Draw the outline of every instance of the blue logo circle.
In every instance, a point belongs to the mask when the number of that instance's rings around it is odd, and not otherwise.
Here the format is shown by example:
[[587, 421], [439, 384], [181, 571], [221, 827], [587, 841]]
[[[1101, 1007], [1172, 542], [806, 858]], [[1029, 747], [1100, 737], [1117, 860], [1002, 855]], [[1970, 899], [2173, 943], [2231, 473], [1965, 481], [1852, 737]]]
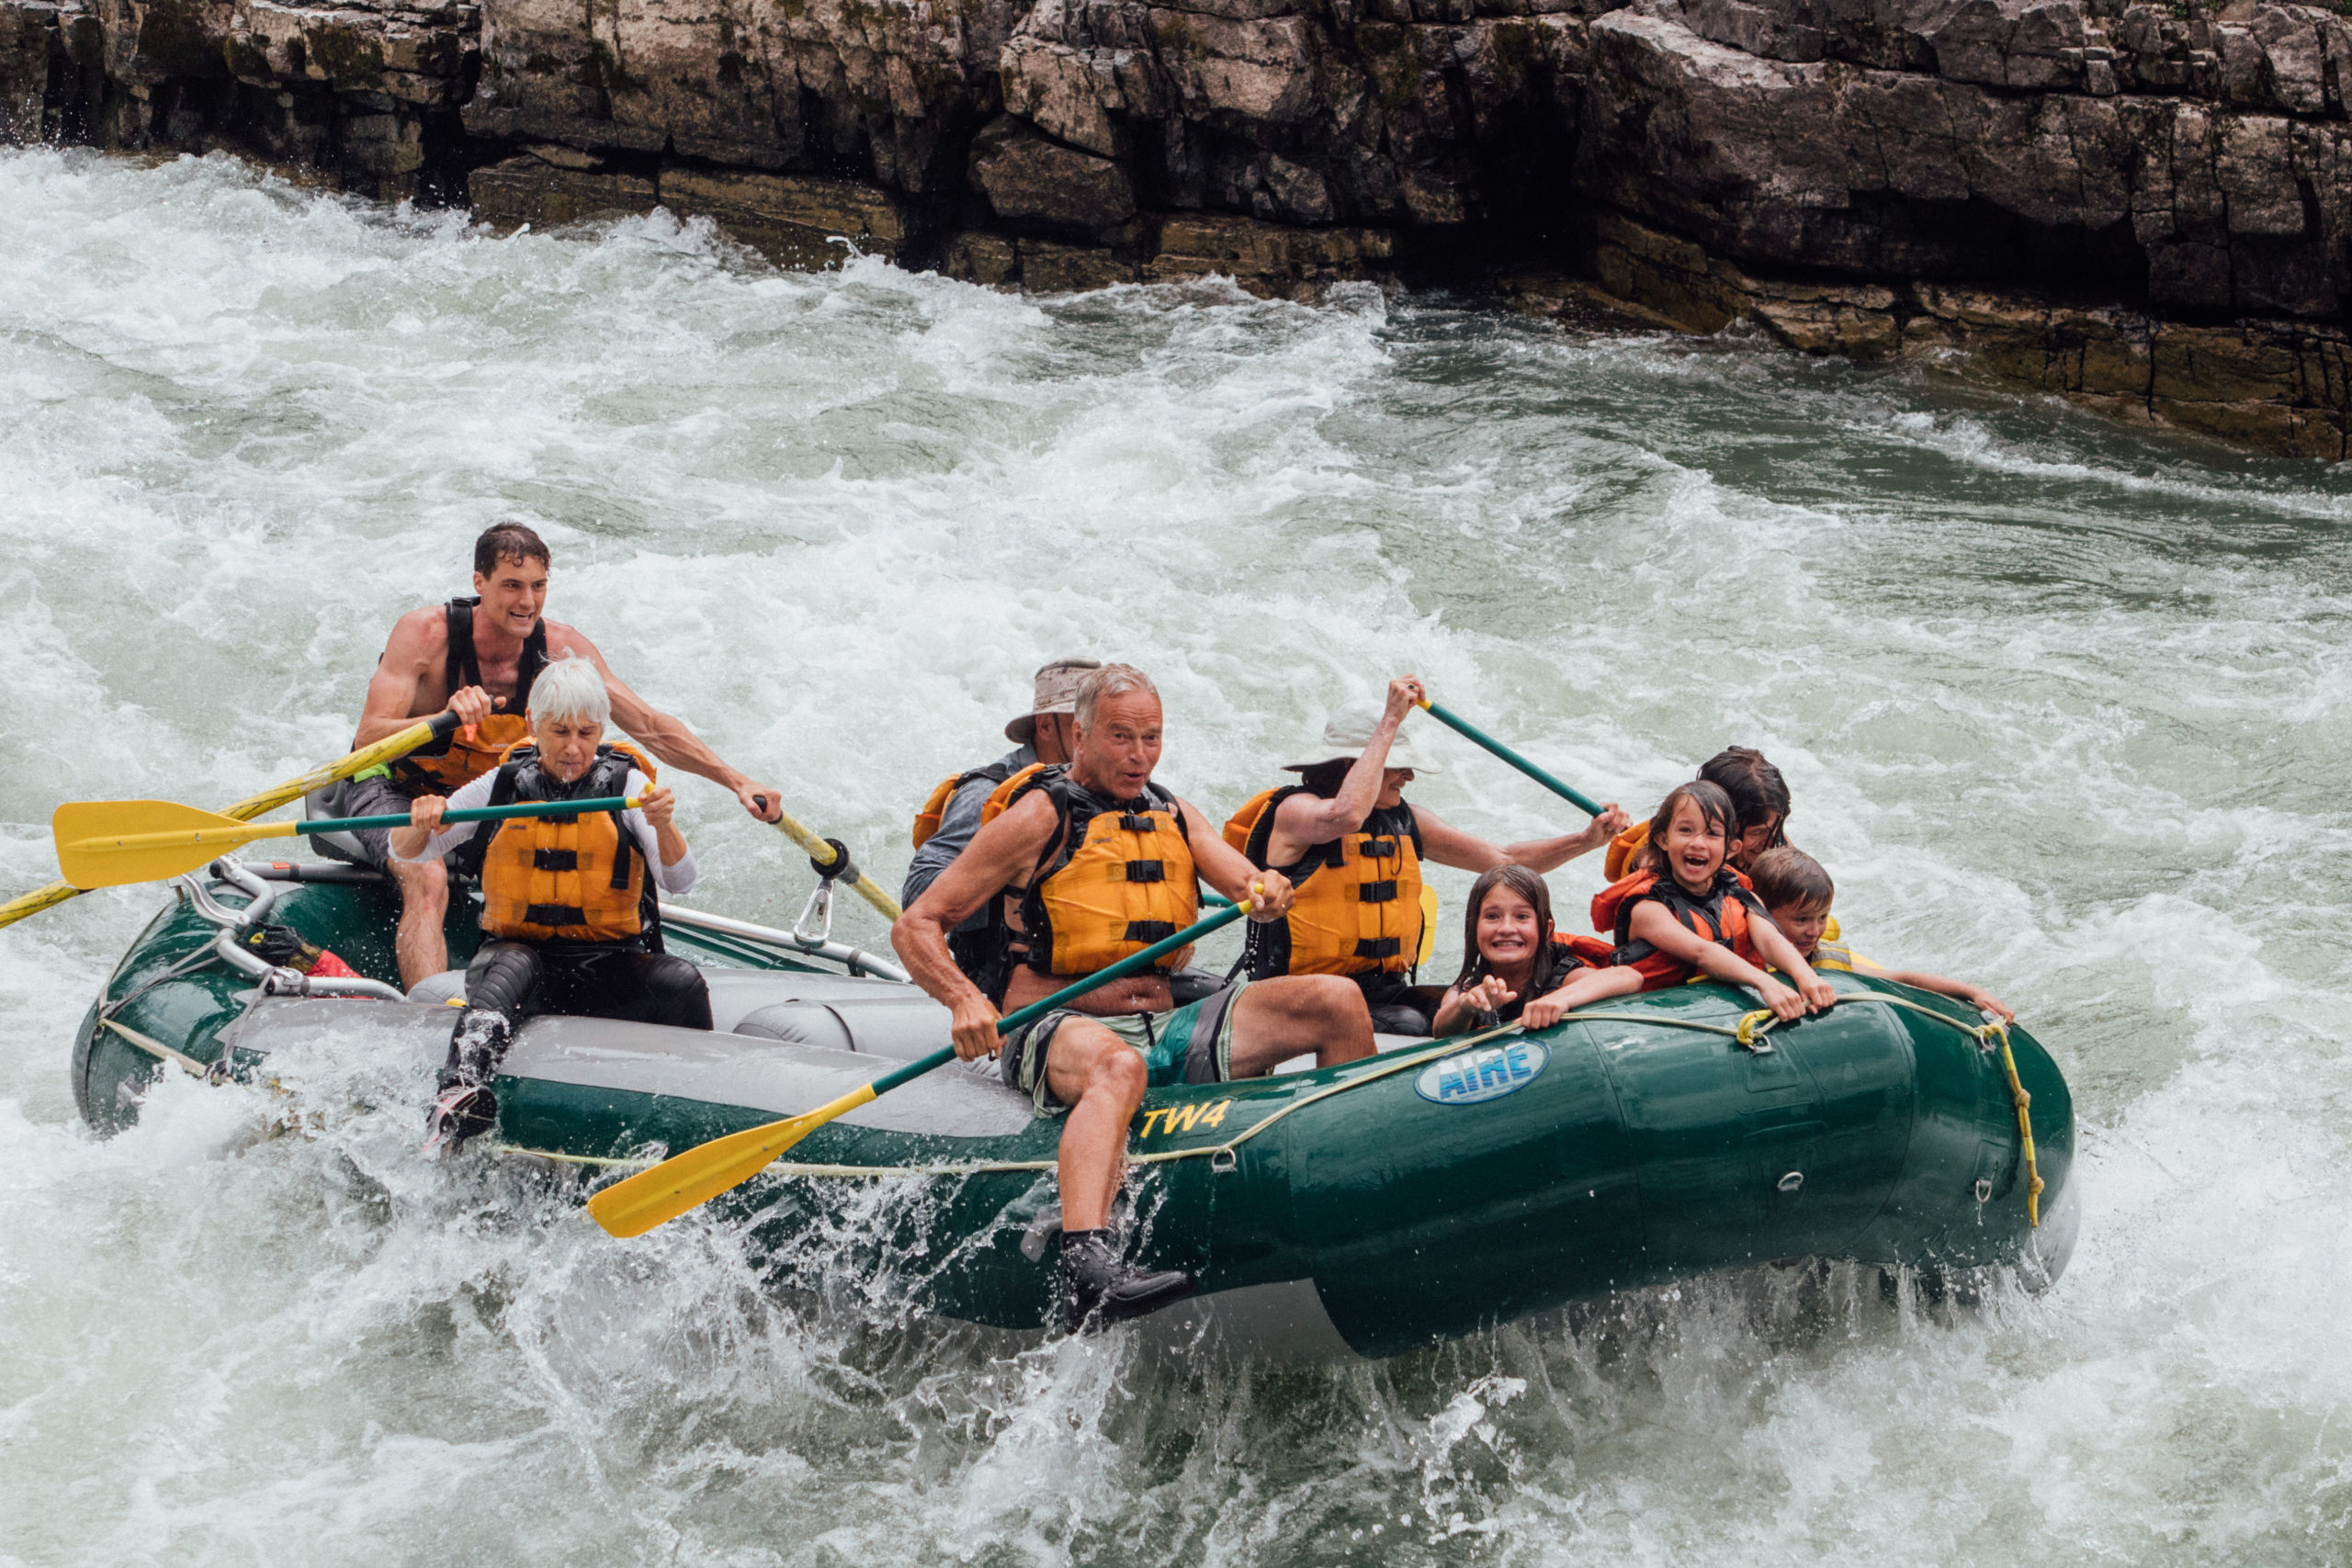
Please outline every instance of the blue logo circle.
[[1549, 1049], [1542, 1041], [1521, 1037], [1458, 1054], [1428, 1066], [1415, 1078], [1415, 1089], [1422, 1099], [1442, 1105], [1464, 1105], [1485, 1102], [1509, 1095], [1531, 1083], [1548, 1066]]

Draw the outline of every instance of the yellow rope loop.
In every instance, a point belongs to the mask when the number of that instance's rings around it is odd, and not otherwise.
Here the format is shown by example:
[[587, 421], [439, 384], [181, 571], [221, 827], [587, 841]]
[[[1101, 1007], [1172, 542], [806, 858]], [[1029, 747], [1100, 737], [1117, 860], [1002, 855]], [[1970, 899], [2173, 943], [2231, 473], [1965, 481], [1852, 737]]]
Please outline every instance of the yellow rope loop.
[[2038, 1163], [2030, 1115], [2030, 1095], [2022, 1086], [2006, 1025], [1996, 1021], [1986, 1024], [1987, 1039], [1997, 1039], [2001, 1058], [2011, 1091], [2020, 1134], [2022, 1162], [2028, 1179], [2027, 1201], [2030, 1226], [2039, 1229], [2039, 1200], [2045, 1185], [2038, 1171]]
[[1746, 1013], [1739, 1019], [1734, 1032], [1737, 1043], [1752, 1052], [1758, 1050], [1762, 1043], [1758, 1030], [1769, 1032], [1775, 1022], [1775, 1014], [1770, 1009], [1761, 1009]]

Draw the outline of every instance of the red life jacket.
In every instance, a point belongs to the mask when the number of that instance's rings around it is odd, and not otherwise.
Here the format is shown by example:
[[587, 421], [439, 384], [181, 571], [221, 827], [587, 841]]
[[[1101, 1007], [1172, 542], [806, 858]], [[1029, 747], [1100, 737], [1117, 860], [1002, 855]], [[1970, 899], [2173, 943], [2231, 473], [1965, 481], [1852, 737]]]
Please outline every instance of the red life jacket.
[[1660, 989], [1701, 977], [1695, 968], [1630, 935], [1632, 910], [1643, 901], [1659, 901], [1681, 925], [1705, 940], [1724, 945], [1744, 960], [1761, 964], [1750, 940], [1748, 916], [1755, 900], [1745, 876], [1726, 868], [1719, 870], [1708, 895], [1695, 899], [1671, 878], [1652, 871], [1641, 871], [1614, 883], [1593, 898], [1591, 911], [1595, 930], [1614, 933], [1613, 963], [1633, 967], [1643, 976], [1643, 990]]

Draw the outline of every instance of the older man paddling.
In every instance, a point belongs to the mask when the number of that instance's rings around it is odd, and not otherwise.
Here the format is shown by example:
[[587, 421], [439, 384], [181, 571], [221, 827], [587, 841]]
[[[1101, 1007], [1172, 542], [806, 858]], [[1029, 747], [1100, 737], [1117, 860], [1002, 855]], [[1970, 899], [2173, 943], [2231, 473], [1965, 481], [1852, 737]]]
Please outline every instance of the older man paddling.
[[[781, 793], [728, 765], [679, 720], [652, 707], [615, 676], [595, 647], [575, 628], [542, 619], [551, 563], [548, 548], [533, 529], [511, 521], [486, 529], [475, 542], [473, 597], [409, 612], [396, 623], [371, 680], [353, 749], [365, 747], [428, 716], [448, 711], [468, 726], [446, 744], [418, 750], [392, 765], [361, 773], [342, 797], [343, 812], [354, 816], [397, 813], [425, 795], [447, 796], [496, 767], [503, 749], [525, 739], [532, 684], [551, 660], [572, 653], [592, 662], [609, 692], [611, 720], [662, 764], [715, 781], [732, 791], [755, 818], [774, 822], [781, 809]], [[441, 861], [408, 861], [393, 856], [381, 831], [356, 835], [371, 862], [390, 874], [402, 897], [396, 951], [402, 986], [409, 987], [447, 967], [443, 922], [447, 902], [447, 874]]]
[[[1193, 923], [1201, 881], [1238, 902], [1258, 894], [1252, 919], [1275, 919], [1290, 908], [1294, 890], [1281, 873], [1255, 871], [1195, 807], [1150, 783], [1162, 749], [1162, 711], [1155, 686], [1136, 669], [1114, 663], [1089, 672], [1076, 692], [1074, 756], [1066, 766], [1032, 766], [998, 787], [970, 843], [894, 925], [893, 942], [916, 982], [952, 1010], [955, 1049], [967, 1061], [998, 1050], [998, 1008], [955, 964], [947, 936], [992, 898], [1001, 899], [1017, 960], [1002, 1004], [1015, 1010]], [[1166, 977], [1187, 955], [1178, 952], [1151, 970], [1112, 983], [1008, 1034], [1001, 1042], [1002, 1076], [1046, 1114], [1068, 1112], [1059, 1147], [1062, 1309], [1069, 1328], [1142, 1315], [1189, 1293], [1194, 1281], [1183, 1272], [1144, 1273], [1123, 1263], [1108, 1224], [1124, 1168], [1127, 1129], [1148, 1085], [1219, 1081], [1263, 1075], [1285, 1058], [1310, 1052], [1323, 1066], [1370, 1055], [1374, 1043], [1362, 992], [1337, 976], [1250, 981], [1177, 1009]]]

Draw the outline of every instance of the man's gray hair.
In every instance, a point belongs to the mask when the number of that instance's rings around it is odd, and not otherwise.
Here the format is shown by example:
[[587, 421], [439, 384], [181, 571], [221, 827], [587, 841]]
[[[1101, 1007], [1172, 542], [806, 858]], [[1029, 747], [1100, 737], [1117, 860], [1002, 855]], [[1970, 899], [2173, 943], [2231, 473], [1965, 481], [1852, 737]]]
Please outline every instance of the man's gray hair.
[[609, 725], [611, 716], [610, 698], [603, 677], [591, 660], [575, 653], [568, 653], [549, 662], [534, 680], [528, 700], [529, 716], [533, 722], [593, 720], [600, 725]]
[[1080, 728], [1091, 728], [1099, 704], [1106, 699], [1139, 691], [1159, 697], [1157, 688], [1148, 676], [1135, 667], [1122, 663], [1110, 663], [1090, 671], [1079, 685], [1075, 699], [1076, 716]]

